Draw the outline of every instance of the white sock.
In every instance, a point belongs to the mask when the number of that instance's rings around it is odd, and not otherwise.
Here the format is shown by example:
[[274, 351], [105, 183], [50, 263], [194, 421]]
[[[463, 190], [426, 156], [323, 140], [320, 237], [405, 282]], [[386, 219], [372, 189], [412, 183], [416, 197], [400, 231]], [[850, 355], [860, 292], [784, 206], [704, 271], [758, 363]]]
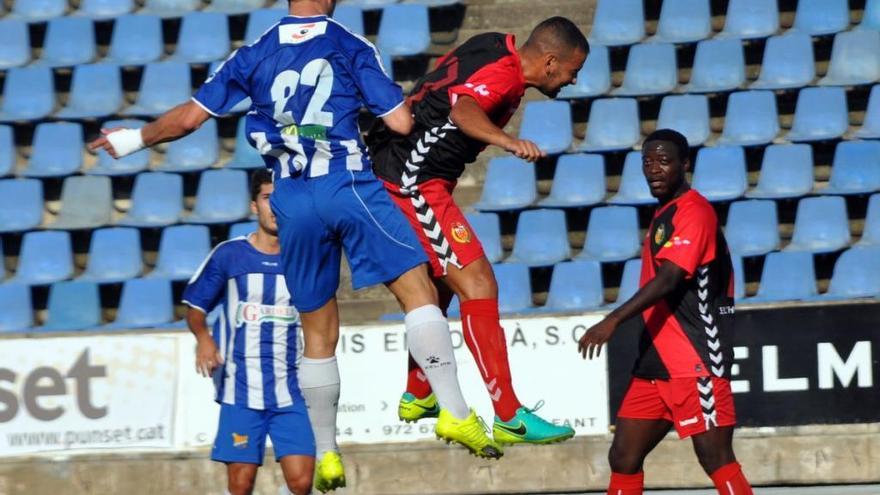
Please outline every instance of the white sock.
[[470, 413], [461, 391], [457, 376], [457, 368], [448, 323], [438, 306], [426, 305], [411, 311], [405, 315], [405, 322], [407, 342], [410, 353], [424, 372], [441, 406], [458, 418], [466, 418]]
[[336, 424], [338, 403], [340, 395], [340, 379], [336, 357], [317, 359], [310, 358], [303, 356], [298, 372], [299, 384], [306, 402], [315, 438], [317, 459], [320, 459], [323, 453], [329, 451], [338, 451], [336, 440]]

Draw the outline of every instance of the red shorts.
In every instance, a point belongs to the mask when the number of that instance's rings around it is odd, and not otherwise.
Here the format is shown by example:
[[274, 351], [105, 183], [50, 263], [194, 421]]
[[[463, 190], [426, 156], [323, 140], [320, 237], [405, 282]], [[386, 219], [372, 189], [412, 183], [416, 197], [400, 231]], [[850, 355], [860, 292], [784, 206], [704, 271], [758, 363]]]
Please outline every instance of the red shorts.
[[618, 417], [630, 419], [646, 419], [651, 420], [662, 419], [672, 422], [680, 438], [684, 438], [705, 432], [713, 427], [735, 426], [736, 418], [733, 398], [729, 380], [715, 377], [694, 377], [650, 380], [634, 377], [619, 409]]
[[453, 200], [452, 193], [456, 183], [440, 179], [432, 179], [418, 185], [418, 192], [411, 196], [403, 195], [400, 191], [400, 186], [383, 181], [387, 191], [392, 199], [402, 211], [414, 229], [430, 261], [433, 277], [438, 278], [446, 274], [445, 267], [450, 264], [462, 268], [484, 256], [482, 245], [461, 211]]

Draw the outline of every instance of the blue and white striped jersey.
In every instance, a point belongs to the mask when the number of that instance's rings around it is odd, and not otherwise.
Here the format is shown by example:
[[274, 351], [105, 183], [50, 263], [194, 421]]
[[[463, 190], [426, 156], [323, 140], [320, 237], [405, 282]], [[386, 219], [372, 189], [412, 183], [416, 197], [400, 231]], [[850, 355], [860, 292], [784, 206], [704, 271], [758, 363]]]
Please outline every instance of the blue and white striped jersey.
[[326, 16], [304, 17], [286, 16], [252, 44], [236, 50], [199, 89], [192, 99], [215, 117], [224, 114], [245, 97], [251, 97], [252, 105], [247, 115], [246, 130], [249, 142], [260, 152], [267, 166], [273, 169], [276, 179], [303, 175], [314, 177], [347, 170], [371, 170], [371, 164], [361, 137], [357, 119], [362, 105], [378, 117], [388, 114], [404, 102], [401, 88], [388, 77], [381, 63], [378, 52], [372, 44]]
[[253, 409], [272, 409], [288, 406], [302, 399], [296, 375], [297, 337], [299, 314], [291, 304], [280, 256], [261, 253], [244, 237], [236, 237], [215, 247], [186, 286], [183, 296], [184, 303], [207, 314], [217, 306], [221, 309], [213, 328], [213, 335], [225, 363], [214, 374], [218, 402], [237, 405]]

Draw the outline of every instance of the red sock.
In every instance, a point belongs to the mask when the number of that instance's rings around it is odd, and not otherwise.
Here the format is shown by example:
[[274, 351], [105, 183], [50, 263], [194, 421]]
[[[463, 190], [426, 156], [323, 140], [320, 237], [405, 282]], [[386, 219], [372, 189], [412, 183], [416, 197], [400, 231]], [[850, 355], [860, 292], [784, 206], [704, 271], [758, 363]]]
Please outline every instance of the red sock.
[[406, 387], [406, 391], [412, 394], [417, 398], [422, 399], [426, 397], [432, 393], [432, 389], [425, 375], [411, 356], [409, 356], [408, 371], [408, 378]]
[[753, 495], [752, 488], [742, 472], [740, 464], [735, 462], [723, 466], [714, 472], [710, 476], [719, 494], [724, 495]]
[[496, 415], [503, 421], [509, 421], [521, 405], [513, 389], [505, 336], [500, 323], [498, 304], [497, 299], [478, 299], [461, 303], [462, 328], [465, 341], [476, 362], [493, 403]]
[[606, 495], [643, 495], [644, 473], [640, 472], [636, 474], [624, 474], [612, 472], [609, 485], [608, 490]]

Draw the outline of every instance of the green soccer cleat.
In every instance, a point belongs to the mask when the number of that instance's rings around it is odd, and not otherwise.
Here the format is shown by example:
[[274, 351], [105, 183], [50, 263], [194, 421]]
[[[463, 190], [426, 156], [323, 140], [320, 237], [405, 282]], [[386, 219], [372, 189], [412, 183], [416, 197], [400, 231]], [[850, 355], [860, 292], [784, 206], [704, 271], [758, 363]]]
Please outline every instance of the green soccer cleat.
[[405, 392], [402, 396], [399, 403], [398, 412], [399, 419], [405, 422], [410, 423], [418, 421], [427, 418], [434, 418], [438, 417], [440, 410], [437, 400], [433, 392], [423, 399], [419, 399], [409, 392]]
[[320, 460], [317, 465], [315, 471], [315, 476], [314, 487], [321, 492], [324, 493], [346, 486], [346, 482], [344, 470], [340, 454], [334, 451], [327, 451]]
[[438, 439], [442, 439], [450, 443], [454, 442], [465, 447], [475, 456], [484, 458], [497, 459], [503, 455], [503, 450], [487, 433], [488, 429], [482, 419], [472, 410], [467, 418], [463, 419], [456, 418], [447, 409], [441, 409], [435, 428], [435, 433]]
[[513, 418], [506, 422], [495, 416], [493, 428], [493, 437], [498, 444], [505, 445], [520, 443], [541, 444], [550, 444], [564, 441], [574, 436], [575, 432], [571, 427], [556, 425], [545, 420], [534, 413], [543, 404], [543, 400], [533, 409], [520, 407]]

